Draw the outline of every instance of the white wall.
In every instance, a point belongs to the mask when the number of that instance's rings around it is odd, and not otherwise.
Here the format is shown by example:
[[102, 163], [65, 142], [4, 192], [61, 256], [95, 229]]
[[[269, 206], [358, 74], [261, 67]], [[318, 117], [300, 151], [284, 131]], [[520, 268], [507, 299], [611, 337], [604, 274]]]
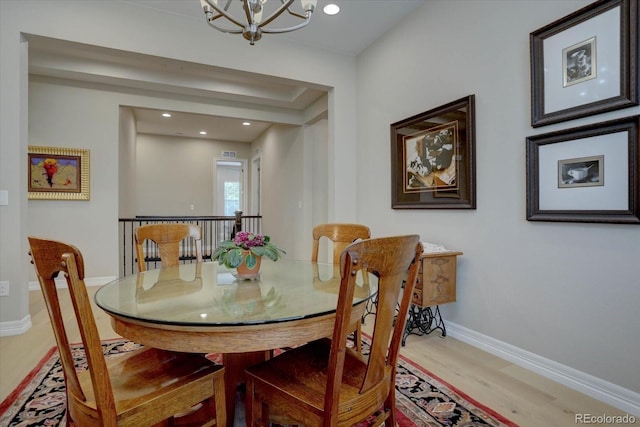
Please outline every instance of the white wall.
[[[358, 220], [370, 226], [374, 235], [417, 233], [424, 239], [465, 253], [458, 260], [458, 302], [442, 307], [447, 322], [455, 329], [498, 341], [578, 371], [612, 393], [620, 386], [621, 393], [638, 404], [640, 385], [640, 339], [638, 335], [640, 290], [640, 226], [624, 225], [528, 222], [525, 217], [525, 140], [527, 136], [640, 113], [640, 106], [534, 130], [530, 125], [529, 33], [585, 5], [588, 1], [530, 1], [449, 1], [430, 2], [358, 57]], [[469, 95], [476, 94], [477, 210], [391, 210], [389, 124]]]

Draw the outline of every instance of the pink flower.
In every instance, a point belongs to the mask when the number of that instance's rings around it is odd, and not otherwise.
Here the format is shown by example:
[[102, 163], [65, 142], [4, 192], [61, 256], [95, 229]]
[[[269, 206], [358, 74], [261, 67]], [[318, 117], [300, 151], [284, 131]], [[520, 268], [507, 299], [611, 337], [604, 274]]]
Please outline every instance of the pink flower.
[[268, 239], [264, 235], [260, 234], [256, 234], [246, 231], [242, 231], [237, 233], [232, 242], [237, 246], [241, 247], [244, 249], [248, 249], [251, 247], [257, 247], [264, 246]]

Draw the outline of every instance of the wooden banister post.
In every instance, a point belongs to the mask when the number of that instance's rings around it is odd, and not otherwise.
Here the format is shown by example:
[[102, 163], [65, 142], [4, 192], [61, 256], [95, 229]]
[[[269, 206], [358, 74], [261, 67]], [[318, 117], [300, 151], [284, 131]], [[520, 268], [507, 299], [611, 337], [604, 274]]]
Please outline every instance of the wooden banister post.
[[235, 222], [232, 235], [231, 237], [234, 238], [237, 232], [242, 231], [242, 215], [243, 211], [235, 211]]

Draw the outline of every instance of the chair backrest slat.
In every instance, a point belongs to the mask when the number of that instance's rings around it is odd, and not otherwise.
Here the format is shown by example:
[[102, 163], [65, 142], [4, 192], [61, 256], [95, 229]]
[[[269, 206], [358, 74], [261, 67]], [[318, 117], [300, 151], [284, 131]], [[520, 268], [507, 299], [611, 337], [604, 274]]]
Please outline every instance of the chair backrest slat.
[[[401, 340], [418, 271], [419, 260], [423, 250], [417, 235], [409, 235], [365, 240], [354, 243], [346, 247], [341, 256], [341, 284], [328, 370], [328, 380], [324, 411], [325, 425], [334, 425], [337, 420], [340, 387], [346, 348], [346, 338], [349, 333], [349, 322], [358, 271], [367, 272], [378, 277], [378, 291], [376, 315], [366, 374], [360, 388], [360, 393], [364, 393], [377, 386], [384, 388], [392, 386], [381, 382], [393, 381]], [[402, 291], [402, 296], [399, 309], [396, 313], [396, 307]]]
[[337, 265], [340, 261], [341, 252], [350, 244], [359, 239], [369, 239], [371, 235], [369, 227], [360, 224], [340, 223], [329, 223], [317, 225], [313, 230], [313, 243], [311, 261], [318, 262], [318, 254], [320, 243], [320, 239], [324, 237], [330, 240], [333, 244], [333, 263]]
[[203, 262], [202, 249], [201, 230], [200, 226], [196, 224], [180, 223], [162, 223], [158, 224], [151, 224], [138, 227], [135, 232], [136, 250], [139, 271], [146, 271], [147, 269], [145, 258], [144, 243], [147, 239], [153, 242], [157, 245], [161, 262], [163, 267], [175, 266], [179, 264], [180, 250], [180, 246], [183, 240], [187, 238], [192, 238], [195, 246], [196, 254], [196, 262]]
[[67, 390], [68, 398], [86, 402], [85, 395], [77, 375], [68, 336], [60, 306], [59, 296], [54, 279], [61, 271], [66, 279], [75, 314], [75, 318], [84, 348], [92, 381], [93, 391], [99, 411], [106, 425], [112, 420], [116, 421], [116, 411], [113, 393], [97, 327], [84, 281], [84, 261], [81, 253], [76, 247], [60, 242], [29, 237], [30, 253], [48, 310], [60, 354]]

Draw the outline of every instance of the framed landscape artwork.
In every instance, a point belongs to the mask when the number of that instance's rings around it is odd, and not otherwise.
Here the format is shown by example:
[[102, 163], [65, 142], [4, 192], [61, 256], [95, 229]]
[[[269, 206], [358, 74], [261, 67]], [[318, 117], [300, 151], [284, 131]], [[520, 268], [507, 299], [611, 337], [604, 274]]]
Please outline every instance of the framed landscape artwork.
[[532, 106], [531, 125], [536, 127], [638, 105], [639, 100], [638, 85], [639, 52], [638, 31], [640, 9], [637, 0], [600, 0], [531, 33], [530, 37]]
[[476, 209], [475, 172], [475, 95], [470, 95], [466, 97], [395, 123], [391, 125], [391, 157], [392, 209], [432, 209], [437, 208], [460, 209]]
[[527, 187], [527, 221], [554, 221], [640, 224], [640, 152], [639, 139], [640, 115], [528, 137], [526, 161]]
[[34, 200], [90, 200], [89, 175], [89, 150], [72, 148], [50, 147], [28, 146], [28, 198]]

